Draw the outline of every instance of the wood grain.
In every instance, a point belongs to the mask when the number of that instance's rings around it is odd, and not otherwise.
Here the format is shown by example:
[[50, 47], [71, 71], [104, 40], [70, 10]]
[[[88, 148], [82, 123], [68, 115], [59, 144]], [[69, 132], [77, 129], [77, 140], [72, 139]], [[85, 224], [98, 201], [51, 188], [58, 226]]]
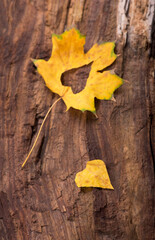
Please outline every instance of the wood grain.
[[[155, 154], [154, 135], [155, 124], [154, 119], [154, 87], [153, 83], [154, 71], [154, 36], [152, 4], [152, 0], [138, 1], [83, 0], [79, 1], [71, 0], [58, 1], [54, 0], [16, 0], [12, 1], [0, 0], [0, 7], [0, 156], [0, 239], [7, 240], [96, 240], [124, 240], [128, 239], [137, 240], [154, 240], [153, 216], [154, 196], [153, 192], [154, 180], [154, 158]], [[116, 41], [116, 51], [120, 55], [113, 66], [117, 74], [127, 80], [115, 93], [116, 102], [108, 101], [96, 101], [98, 120], [89, 112], [82, 113], [72, 109], [65, 113], [65, 106], [62, 101], [57, 104], [48, 118], [34, 151], [25, 168], [21, 171], [21, 165], [32, 145], [45, 115], [51, 105], [58, 97], [47, 89], [43, 80], [34, 68], [30, 58], [40, 58], [49, 59], [52, 50], [51, 33], [59, 34], [72, 27], [77, 27], [86, 37], [85, 52], [96, 42], [109, 41]], [[99, 189], [78, 189], [74, 181], [76, 173], [85, 168], [87, 160], [104, 159], [115, 191]], [[85, 67], [80, 70], [68, 72], [63, 75], [64, 84], [70, 84], [75, 92], [80, 91], [84, 86], [89, 69]]]

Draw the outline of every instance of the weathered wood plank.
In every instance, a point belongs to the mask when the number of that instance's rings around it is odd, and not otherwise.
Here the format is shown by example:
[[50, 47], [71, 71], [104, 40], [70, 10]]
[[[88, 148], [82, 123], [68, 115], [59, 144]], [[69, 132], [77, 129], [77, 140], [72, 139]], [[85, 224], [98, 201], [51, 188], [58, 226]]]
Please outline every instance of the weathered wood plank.
[[[153, 239], [153, 186], [154, 134], [154, 87], [153, 83], [154, 59], [153, 0], [139, 1], [84, 0], [78, 1], [73, 0], [55, 1], [28, 0], [22, 1], [18, 0], [12, 1], [0, 0], [0, 7], [0, 156], [0, 233], [1, 239], [26, 240], [46, 239], [65, 240], [94, 240], [130, 239], [149, 240]], [[87, 36], [85, 50], [87, 50], [96, 42], [116, 40], [116, 50], [120, 55], [112, 67], [118, 74], [128, 81], [115, 93], [116, 102], [106, 101], [96, 101], [98, 120], [90, 113], [83, 113], [72, 109], [65, 113], [65, 103], [59, 102], [48, 118], [34, 151], [25, 168], [21, 171], [21, 165], [33, 142], [43, 119], [49, 107], [58, 97], [47, 89], [41, 77], [36, 72], [30, 60], [31, 57], [49, 59], [52, 50], [51, 39], [51, 33], [61, 33], [70, 27], [76, 27]], [[103, 159], [107, 166], [111, 181], [115, 189], [114, 191], [99, 189], [78, 189], [75, 184], [74, 179], [77, 172], [85, 168], [86, 162], [96, 158]], [[76, 92], [82, 87], [89, 69], [85, 67], [80, 72], [74, 71], [65, 73], [63, 81], [68, 84], [73, 79], [72, 87]], [[80, 85], [75, 84], [77, 79]]]

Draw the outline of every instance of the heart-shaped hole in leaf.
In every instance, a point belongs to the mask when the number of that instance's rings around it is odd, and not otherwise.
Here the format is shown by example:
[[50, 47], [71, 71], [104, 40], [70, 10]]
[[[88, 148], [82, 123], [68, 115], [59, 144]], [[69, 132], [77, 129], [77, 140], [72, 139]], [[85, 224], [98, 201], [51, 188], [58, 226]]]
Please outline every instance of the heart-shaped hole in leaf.
[[84, 88], [85, 88], [86, 84], [91, 68], [92, 63], [89, 64], [84, 66], [83, 66], [79, 68], [69, 70], [63, 73], [61, 77], [61, 81], [64, 86], [69, 86], [71, 87], [74, 94], [81, 92]]

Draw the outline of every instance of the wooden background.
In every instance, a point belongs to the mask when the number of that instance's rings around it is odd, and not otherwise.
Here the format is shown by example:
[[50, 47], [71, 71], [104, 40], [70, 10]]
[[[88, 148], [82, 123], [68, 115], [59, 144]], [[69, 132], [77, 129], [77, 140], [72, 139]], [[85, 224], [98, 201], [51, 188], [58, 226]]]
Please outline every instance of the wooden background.
[[[153, 240], [153, 236], [154, 166], [154, 137], [153, 133], [155, 125], [154, 118], [154, 81], [155, 31], [153, 22], [154, 10], [154, 0], [63, 0], [0, 0], [0, 6], [0, 239], [5, 240], [120, 240]], [[95, 42], [110, 41], [116, 41], [116, 53], [120, 54], [115, 63], [110, 69], [114, 68], [116, 73], [128, 81], [115, 92], [116, 102], [108, 101], [96, 101], [98, 120], [89, 112], [82, 113], [72, 109], [66, 112], [64, 102], [59, 102], [48, 118], [34, 151], [25, 168], [21, 170], [22, 163], [30, 149], [49, 106], [59, 97], [48, 90], [43, 80], [34, 67], [29, 58], [38, 58], [49, 59], [52, 50], [51, 37], [52, 32], [59, 34], [72, 27], [77, 27], [86, 37], [86, 52]], [[74, 181], [76, 173], [85, 168], [86, 162], [95, 159], [101, 159], [105, 161], [115, 191], [99, 189], [78, 189]], [[89, 70], [89, 66], [78, 70], [65, 73], [63, 77], [64, 84], [70, 84], [76, 93], [84, 87]]]

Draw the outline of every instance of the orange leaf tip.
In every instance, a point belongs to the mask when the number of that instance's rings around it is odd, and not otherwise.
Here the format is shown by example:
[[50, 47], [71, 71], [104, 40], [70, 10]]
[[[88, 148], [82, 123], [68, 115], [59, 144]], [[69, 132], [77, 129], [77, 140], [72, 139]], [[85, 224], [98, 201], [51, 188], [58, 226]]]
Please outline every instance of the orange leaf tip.
[[116, 102], [116, 100], [114, 96], [112, 96], [111, 101]]

